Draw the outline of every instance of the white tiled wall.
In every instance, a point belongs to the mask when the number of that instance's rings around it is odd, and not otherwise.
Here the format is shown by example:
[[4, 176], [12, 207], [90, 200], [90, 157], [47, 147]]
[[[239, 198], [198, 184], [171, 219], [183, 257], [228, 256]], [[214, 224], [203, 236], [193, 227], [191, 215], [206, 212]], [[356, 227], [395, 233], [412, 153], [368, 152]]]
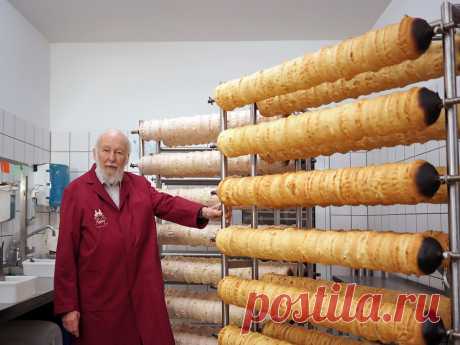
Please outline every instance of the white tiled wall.
[[[51, 134], [51, 163], [58, 163], [68, 165], [70, 170], [70, 178], [72, 180], [80, 176], [89, 170], [94, 162], [93, 157], [92, 150], [96, 143], [97, 139], [102, 132], [101, 130], [88, 132], [89, 131], [53, 131]], [[138, 135], [130, 134], [130, 130], [125, 130], [131, 144], [130, 163], [137, 163], [139, 159], [139, 150]], [[137, 169], [131, 169], [128, 164], [127, 170], [137, 172]]]
[[[22, 174], [29, 176], [29, 186], [33, 186], [33, 181], [31, 172], [33, 164], [42, 164], [50, 162], [50, 134], [49, 130], [38, 127], [3, 109], [0, 109], [0, 159], [9, 161], [17, 167], [22, 167]], [[11, 221], [0, 224], [0, 243], [5, 242], [5, 251], [6, 251], [9, 245], [17, 235], [19, 231], [20, 219], [23, 211], [17, 207], [16, 217]], [[30, 224], [30, 228], [34, 228], [42, 224], [47, 224], [47, 217], [48, 215], [37, 213], [35, 218]], [[0, 182], [18, 182], [18, 177], [13, 172], [7, 173], [0, 172]], [[42, 249], [43, 239], [38, 236], [30, 239], [29, 243], [36, 247], [37, 252]]]

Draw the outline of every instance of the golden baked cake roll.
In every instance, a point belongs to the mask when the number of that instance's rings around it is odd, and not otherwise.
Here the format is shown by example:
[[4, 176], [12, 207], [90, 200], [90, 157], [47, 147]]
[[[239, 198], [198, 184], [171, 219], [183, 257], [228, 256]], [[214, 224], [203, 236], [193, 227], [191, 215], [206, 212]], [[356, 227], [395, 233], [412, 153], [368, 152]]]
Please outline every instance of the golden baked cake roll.
[[170, 188], [166, 187], [158, 190], [160, 192], [164, 192], [173, 196], [177, 196], [203, 204], [207, 206], [213, 206], [219, 202], [218, 198], [215, 194], [215, 187], [205, 187], [183, 188]]
[[229, 206], [246, 206], [255, 205], [259, 207], [282, 208], [300, 206], [308, 207], [315, 206], [371, 205], [412, 204], [424, 202], [429, 202], [438, 189], [440, 184], [438, 173], [432, 165], [422, 160], [417, 160], [409, 163], [393, 163], [360, 167], [314, 171], [303, 171], [280, 174], [250, 177], [229, 177], [220, 182], [217, 189], [217, 193], [221, 202]]
[[[211, 142], [215, 142], [220, 131], [220, 115], [216, 113], [212, 114], [187, 116], [149, 120], [141, 122], [138, 129], [140, 138], [148, 141], [150, 140], [161, 141], [168, 146], [181, 146], [202, 144], [206, 144]], [[227, 122], [228, 128], [238, 127], [252, 123], [249, 110], [241, 110], [227, 113]], [[257, 121], [271, 121], [273, 118], [261, 117]]]
[[229, 256], [244, 256], [277, 261], [281, 260], [293, 262], [318, 263], [328, 265], [339, 265], [357, 269], [363, 268], [408, 274], [425, 275], [433, 273], [441, 264], [443, 260], [443, 248], [434, 235], [427, 232], [421, 233], [404, 233], [389, 231], [341, 230], [327, 230], [269, 227], [264, 227], [263, 231], [243, 226], [231, 226], [218, 231], [216, 239], [216, 245], [220, 252]]
[[[205, 323], [213, 323], [220, 324], [222, 320], [222, 303], [218, 297], [216, 292], [206, 292], [187, 289], [165, 289], [165, 296], [168, 313], [171, 318], [189, 319]], [[230, 323], [241, 326], [245, 315], [245, 309], [237, 306], [230, 306]]]
[[218, 336], [218, 344], [221, 345], [279, 345], [293, 345], [285, 341], [272, 338], [257, 332], [250, 332], [246, 334], [242, 334], [241, 329], [238, 327], [230, 325], [221, 329]]
[[175, 345], [216, 345], [218, 344], [217, 339], [211, 336], [208, 336], [200, 335], [192, 333], [177, 331], [173, 331], [174, 341], [175, 341]]
[[287, 323], [275, 323], [270, 321], [263, 326], [262, 333], [263, 334], [272, 338], [283, 340], [296, 345], [309, 345], [313, 344], [330, 345], [355, 345], [374, 344], [364, 341], [357, 340], [344, 336], [336, 336], [320, 331], [297, 326], [290, 325]]
[[403, 61], [417, 58], [427, 50], [431, 42], [433, 31], [429, 24], [422, 19], [405, 16], [399, 23], [368, 32], [360, 36], [345, 40], [338, 44], [323, 48], [318, 51], [287, 61], [282, 64], [221, 84], [215, 89], [213, 97], [219, 106], [226, 110], [231, 110], [244, 105], [254, 103], [274, 96], [287, 94], [298, 90], [310, 88], [325, 82], [332, 82], [342, 78], [350, 79], [358, 74], [369, 71], [377, 71], [383, 67], [397, 64]]
[[[160, 153], [142, 157], [138, 165], [140, 174], [145, 175], [160, 175], [164, 177], [220, 177], [221, 173], [220, 168], [221, 153], [217, 151], [193, 151], [195, 152]], [[245, 156], [232, 158], [228, 160], [228, 173], [234, 175], [247, 176], [251, 174], [250, 156]], [[257, 169], [260, 174], [269, 174], [295, 170], [294, 162], [281, 162], [269, 163], [263, 160], [258, 161]]]
[[156, 225], [157, 229], [157, 233], [158, 243], [162, 245], [178, 245], [201, 246], [215, 247], [215, 238], [218, 231], [220, 230], [221, 226], [217, 224], [211, 224], [202, 229], [183, 226], [175, 223], [162, 223]]
[[[266, 274], [260, 279], [266, 282], [300, 288], [305, 288], [312, 292], [322, 286], [324, 286], [330, 289], [334, 284], [338, 284], [340, 287], [340, 294], [345, 296], [346, 288], [351, 284], [343, 283], [339, 283], [331, 281], [307, 278], [308, 277], [290, 277], [274, 274]], [[354, 291], [354, 295], [359, 298], [360, 297], [367, 294], [381, 294], [382, 300], [387, 303], [392, 303], [396, 305], [398, 302], [398, 297], [402, 294], [409, 292], [380, 288], [371, 287], [363, 285], [357, 285]], [[441, 295], [437, 309], [431, 311], [437, 313], [441, 318], [445, 327], [451, 327], [451, 303], [449, 298]], [[428, 311], [427, 307], [432, 305], [427, 305], [424, 311]], [[423, 295], [423, 293], [419, 294], [415, 293], [416, 296]]]
[[[289, 320], [297, 320], [301, 318], [303, 322], [308, 322], [365, 338], [370, 341], [379, 341], [383, 343], [395, 343], [403, 345], [419, 345], [438, 344], [445, 338], [446, 330], [442, 321], [434, 322], [427, 318], [424, 322], [417, 321], [415, 308], [407, 304], [402, 312], [401, 319], [384, 317], [383, 315], [396, 315], [396, 310], [401, 308], [396, 304], [383, 301], [379, 304], [378, 312], [379, 320], [368, 320], [364, 322], [356, 317], [345, 320], [341, 318], [335, 320], [328, 318], [322, 320], [312, 317], [312, 312], [316, 303], [321, 314], [326, 316], [329, 306], [329, 301], [333, 295], [337, 297], [336, 310], [342, 311], [346, 302], [352, 312], [361, 309], [358, 304], [361, 298], [353, 294], [349, 299], [344, 295], [332, 293], [330, 289], [325, 289], [323, 304], [317, 301], [317, 291], [308, 285], [302, 288], [294, 287], [257, 280], [247, 280], [232, 276], [227, 276], [218, 283], [218, 295], [226, 303], [245, 307], [250, 294], [264, 294], [270, 302], [282, 295], [287, 296], [292, 301], [300, 301], [301, 296], [308, 292], [308, 316], [302, 308], [302, 303], [291, 303], [289, 310], [286, 303], [280, 304], [279, 315], [287, 312]], [[371, 312], [371, 303], [366, 303], [362, 308], [365, 316]], [[255, 303], [256, 310], [260, 309], [262, 303]]]
[[[425, 130], [435, 123], [441, 113], [442, 101], [438, 94], [425, 88], [414, 88], [408, 91], [397, 92], [371, 99], [361, 100], [335, 107], [322, 109], [267, 122], [236, 128], [228, 129], [220, 133], [217, 142], [219, 150], [228, 157], [235, 157], [250, 154], [258, 154], [263, 159], [270, 162], [282, 160], [297, 159], [367, 148], [359, 145], [367, 137], [376, 138], [395, 135], [400, 132], [409, 137], [414, 133]], [[395, 141], [394, 145], [400, 144]]]
[[[182, 256], [168, 256], [161, 259], [161, 263], [164, 280], [168, 282], [180, 282], [200, 284], [207, 284], [216, 285], [221, 278], [221, 259], [217, 258], [190, 257]], [[292, 275], [296, 273], [296, 265], [292, 264], [276, 262], [259, 262], [259, 272], [261, 275], [267, 273], [274, 273]], [[252, 267], [242, 267], [240, 268], [230, 268], [230, 274], [244, 278], [251, 278]]]
[[[441, 77], [443, 73], [443, 55], [441, 42], [433, 42], [428, 50], [418, 58], [414, 60], [408, 60], [396, 65], [384, 67], [376, 72], [365, 72], [358, 75], [349, 80], [343, 79], [328, 83], [324, 83], [306, 90], [301, 90], [291, 93], [273, 97], [256, 103], [260, 114], [267, 117], [303, 111], [308, 108], [313, 108], [321, 105], [344, 100], [348, 98], [357, 98], [362, 95], [367, 95], [372, 93], [409, 85], [418, 82]], [[460, 61], [460, 50], [457, 50], [457, 61]], [[460, 39], [457, 39], [457, 44], [460, 44]]]

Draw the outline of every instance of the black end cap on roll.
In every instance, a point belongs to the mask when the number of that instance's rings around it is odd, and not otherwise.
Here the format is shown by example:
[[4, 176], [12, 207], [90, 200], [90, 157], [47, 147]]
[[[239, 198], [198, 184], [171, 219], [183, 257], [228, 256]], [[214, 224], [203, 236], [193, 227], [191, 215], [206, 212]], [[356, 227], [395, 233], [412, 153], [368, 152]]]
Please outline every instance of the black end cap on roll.
[[435, 323], [431, 322], [428, 318], [424, 322], [422, 328], [422, 332], [423, 338], [425, 342], [425, 345], [438, 345], [445, 340], [447, 335], [445, 327], [441, 319]]
[[429, 47], [431, 42], [434, 35], [433, 29], [428, 23], [428, 22], [423, 19], [419, 18], [414, 18], [412, 24], [411, 33], [416, 45], [418, 52], [421, 53], [425, 52]]
[[417, 264], [421, 271], [425, 274], [430, 274], [434, 272], [441, 264], [443, 260], [443, 249], [439, 242], [435, 239], [431, 237], [426, 237], [423, 241], [418, 253], [417, 260]]
[[416, 173], [415, 180], [417, 188], [419, 193], [426, 197], [432, 197], [436, 193], [440, 186], [439, 174], [438, 173], [434, 166], [426, 162], [421, 165]]
[[436, 122], [440, 115], [443, 105], [442, 100], [439, 96], [439, 94], [424, 87], [419, 89], [418, 98], [419, 105], [424, 111], [424, 118], [426, 125], [431, 125]]

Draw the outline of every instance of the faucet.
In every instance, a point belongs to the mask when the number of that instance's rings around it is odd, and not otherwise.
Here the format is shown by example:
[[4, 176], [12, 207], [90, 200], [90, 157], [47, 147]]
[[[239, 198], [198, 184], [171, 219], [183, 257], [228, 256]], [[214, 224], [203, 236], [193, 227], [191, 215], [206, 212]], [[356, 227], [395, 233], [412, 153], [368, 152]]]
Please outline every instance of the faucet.
[[29, 233], [27, 233], [25, 241], [26, 245], [25, 250], [26, 259], [28, 256], [28, 254], [32, 254], [34, 252], [35, 248], [33, 247], [28, 247], [27, 244], [27, 239], [31, 237], [41, 233], [48, 229], [51, 230], [53, 238], [55, 235], [56, 237], [56, 232], [55, 228], [50, 225], [43, 225]]
[[26, 238], [29, 238], [42, 232], [47, 229], [51, 230], [52, 234], [52, 236], [56, 236], [56, 232], [55, 228], [50, 225], [44, 225], [40, 227], [27, 234]]

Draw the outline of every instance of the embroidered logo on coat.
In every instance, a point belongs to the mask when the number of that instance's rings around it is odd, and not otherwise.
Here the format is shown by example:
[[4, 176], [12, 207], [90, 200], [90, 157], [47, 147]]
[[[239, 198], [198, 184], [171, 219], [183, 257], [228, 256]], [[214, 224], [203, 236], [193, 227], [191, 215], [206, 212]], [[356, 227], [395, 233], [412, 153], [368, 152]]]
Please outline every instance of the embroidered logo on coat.
[[96, 209], [98, 210], [94, 210], [94, 215], [95, 223], [96, 227], [103, 227], [107, 225], [108, 224], [106, 216], [105, 216], [101, 210], [102, 209]]

